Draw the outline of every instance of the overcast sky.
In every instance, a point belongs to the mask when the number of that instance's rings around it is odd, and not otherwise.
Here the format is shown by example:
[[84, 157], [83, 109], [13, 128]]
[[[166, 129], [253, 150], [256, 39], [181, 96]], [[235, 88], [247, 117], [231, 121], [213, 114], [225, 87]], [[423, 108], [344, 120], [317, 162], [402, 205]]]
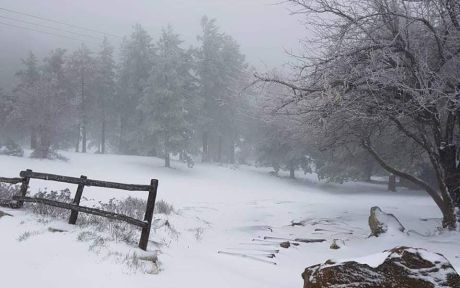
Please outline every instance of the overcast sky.
[[[290, 60], [284, 50], [297, 50], [300, 37], [304, 36], [305, 30], [295, 16], [289, 15], [289, 7], [285, 4], [277, 4], [280, 0], [77, 0], [0, 0], [0, 8], [15, 10], [75, 25], [83, 26], [122, 36], [130, 33], [133, 24], [140, 23], [156, 38], [162, 27], [170, 23], [188, 44], [194, 44], [200, 29], [200, 20], [203, 15], [217, 19], [222, 31], [233, 36], [239, 43], [248, 61], [259, 69], [268, 69], [281, 66]], [[41, 56], [53, 48], [60, 47], [72, 50], [83, 41], [73, 40], [21, 29], [4, 25], [9, 24], [54, 32], [76, 38], [81, 37], [63, 32], [47, 29], [37, 25], [32, 25], [16, 20], [31, 22], [49, 26], [58, 27], [56, 23], [49, 23], [0, 10], [0, 33], [1, 37], [0, 58], [0, 76], [10, 73], [11, 67], [16, 66], [20, 58], [27, 54], [30, 50]], [[86, 44], [94, 48], [98, 47], [98, 40], [87, 37], [83, 37]], [[117, 48], [119, 39], [114, 37], [110, 39]], [[66, 26], [59, 26], [60, 29], [78, 31]], [[93, 33], [93, 37], [103, 37]]]

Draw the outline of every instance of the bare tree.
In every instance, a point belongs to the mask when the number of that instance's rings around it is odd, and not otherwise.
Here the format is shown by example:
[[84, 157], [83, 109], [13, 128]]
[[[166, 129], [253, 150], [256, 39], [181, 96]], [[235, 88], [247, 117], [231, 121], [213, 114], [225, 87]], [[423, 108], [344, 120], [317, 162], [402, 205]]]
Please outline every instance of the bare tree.
[[[460, 5], [457, 1], [443, 0], [424, 1], [378, 0], [351, 1], [347, 0], [290, 0], [296, 9], [295, 13], [304, 14], [308, 25], [315, 28], [318, 36], [315, 43], [319, 49], [315, 55], [308, 53], [299, 57], [298, 77], [293, 80], [282, 80], [271, 77], [259, 77], [259, 80], [279, 83], [292, 89], [294, 97], [287, 100], [285, 106], [294, 106], [304, 118], [304, 125], [310, 125], [312, 120], [322, 123], [321, 128], [328, 131], [335, 143], [355, 141], [368, 151], [382, 167], [390, 173], [413, 182], [425, 190], [434, 200], [443, 214], [443, 226], [453, 230], [460, 219], [460, 168], [458, 164], [460, 131], [460, 40]], [[398, 139], [403, 139], [421, 151], [429, 162], [436, 176], [438, 185], [434, 186], [403, 166], [399, 167], [392, 160], [398, 157], [390, 157], [381, 149], [379, 143], [384, 140], [396, 144]], [[395, 156], [408, 154], [408, 149], [393, 149]]]

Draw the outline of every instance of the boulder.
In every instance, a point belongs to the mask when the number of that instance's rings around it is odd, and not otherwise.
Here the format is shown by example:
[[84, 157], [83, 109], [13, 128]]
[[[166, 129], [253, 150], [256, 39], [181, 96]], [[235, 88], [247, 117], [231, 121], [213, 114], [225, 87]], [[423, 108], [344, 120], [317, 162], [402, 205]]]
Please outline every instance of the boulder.
[[12, 215], [4, 212], [0, 210], [0, 218], [2, 218], [4, 216], [8, 216], [12, 217]]
[[331, 245], [330, 244], [330, 249], [336, 250], [341, 248], [338, 243], [339, 243], [339, 240], [338, 239], [334, 239]]
[[290, 248], [291, 245], [289, 241], [284, 242], [280, 243], [280, 247], [287, 249]]
[[400, 222], [393, 214], [386, 213], [382, 211], [379, 207], [372, 207], [370, 211], [369, 221], [369, 225], [371, 230], [371, 236], [377, 237], [382, 234], [389, 232], [396, 232], [394, 231], [404, 232], [405, 230], [404, 226]]
[[449, 262], [443, 255], [430, 252], [424, 249], [411, 248], [405, 247], [398, 247], [378, 254], [350, 261], [336, 263], [330, 259], [323, 264], [316, 265], [306, 268], [302, 276], [304, 280], [304, 288], [340, 288], [344, 287], [365, 288], [413, 288], [460, 287], [460, 276]]

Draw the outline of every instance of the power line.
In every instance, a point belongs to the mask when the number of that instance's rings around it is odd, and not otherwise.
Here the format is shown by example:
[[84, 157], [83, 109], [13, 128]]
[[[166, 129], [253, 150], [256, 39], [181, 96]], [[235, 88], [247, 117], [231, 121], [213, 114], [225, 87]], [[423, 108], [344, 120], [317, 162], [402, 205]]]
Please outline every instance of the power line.
[[102, 38], [97, 37], [93, 35], [80, 33], [63, 29], [37, 23], [11, 17], [4, 16], [0, 15], [0, 18], [23, 23], [32, 25], [48, 29], [50, 29], [67, 33], [82, 37], [88, 37], [94, 39], [101, 40], [102, 42]]
[[0, 21], [0, 25], [3, 25], [20, 29], [27, 30], [40, 33], [51, 35], [63, 38], [65, 38], [81, 42], [84, 41], [83, 39], [79, 39], [75, 38], [60, 34], [40, 30], [22, 26], [17, 25], [8, 23], [5, 23]]
[[63, 22], [48, 18], [38, 16], [18, 11], [0, 7], [0, 10], [5, 11], [9, 13], [12, 13], [37, 19], [57, 24], [63, 25], [74, 28], [84, 30], [91, 32], [113, 37], [122, 38], [121, 36], [110, 33], [108, 33], [94, 29], [76, 25]]

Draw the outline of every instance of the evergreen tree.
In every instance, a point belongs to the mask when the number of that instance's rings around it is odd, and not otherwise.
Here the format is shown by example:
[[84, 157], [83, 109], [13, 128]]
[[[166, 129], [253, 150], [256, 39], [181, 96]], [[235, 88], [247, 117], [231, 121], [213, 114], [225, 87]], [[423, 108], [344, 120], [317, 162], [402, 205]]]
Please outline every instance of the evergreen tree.
[[202, 27], [202, 35], [198, 38], [201, 42], [201, 46], [198, 50], [197, 57], [197, 74], [199, 78], [200, 86], [200, 95], [203, 99], [201, 126], [202, 140], [202, 161], [205, 162], [211, 160], [222, 161], [222, 153], [224, 143], [229, 149], [230, 153], [228, 159], [232, 163], [234, 159], [234, 142], [237, 137], [235, 121], [243, 85], [246, 66], [244, 60], [244, 56], [240, 53], [238, 44], [229, 36], [220, 32], [214, 20], [210, 20], [204, 16], [201, 23]]
[[15, 112], [13, 115], [15, 124], [24, 129], [30, 133], [30, 148], [34, 150], [37, 146], [37, 128], [35, 118], [37, 111], [35, 110], [38, 103], [37, 86], [40, 79], [40, 70], [37, 57], [31, 52], [30, 52], [27, 58], [22, 60], [23, 67], [25, 68], [16, 73], [19, 82], [14, 91], [15, 97], [16, 99], [14, 108]]
[[118, 76], [119, 76], [117, 88], [117, 103], [120, 120], [119, 137], [119, 152], [131, 154], [139, 152], [139, 147], [144, 145], [138, 142], [143, 138], [139, 136], [140, 128], [143, 124], [142, 114], [137, 112], [137, 108], [144, 94], [144, 90], [151, 71], [154, 64], [155, 54], [155, 49], [151, 37], [139, 24], [134, 26], [134, 30], [129, 38], [124, 40], [121, 49], [121, 58]]
[[58, 147], [61, 140], [59, 136], [63, 135], [69, 124], [69, 114], [72, 109], [72, 100], [69, 91], [69, 84], [64, 71], [64, 58], [65, 50], [61, 49], [56, 49], [51, 52], [49, 56], [45, 58], [40, 78], [35, 89], [37, 98], [36, 105], [34, 109], [34, 120], [36, 124], [37, 134], [37, 147], [34, 149], [33, 156], [39, 158], [51, 158], [55, 156], [53, 149]]
[[6, 135], [7, 125], [13, 112], [14, 107], [15, 105], [14, 98], [8, 95], [1, 89], [0, 90], [0, 142], [5, 139], [4, 135]]
[[100, 51], [96, 59], [96, 64], [95, 87], [97, 112], [95, 115], [96, 131], [100, 131], [96, 135], [98, 146], [97, 152], [104, 154], [106, 152], [107, 140], [109, 125], [113, 126], [115, 115], [114, 111], [115, 107], [114, 103], [115, 89], [116, 84], [115, 81], [115, 71], [116, 67], [113, 55], [114, 50], [106, 38], [103, 39]]
[[193, 79], [191, 75], [191, 56], [180, 46], [182, 42], [177, 34], [175, 34], [171, 26], [168, 26], [162, 33], [161, 37], [157, 44], [158, 52], [155, 68], [152, 70], [144, 95], [140, 104], [139, 109], [143, 112], [146, 129], [146, 135], [155, 142], [165, 160], [165, 167], [170, 167], [170, 153], [182, 153], [187, 149], [191, 139], [192, 133], [192, 126], [190, 122], [187, 98], [192, 97], [191, 89]]
[[88, 133], [91, 110], [94, 106], [93, 106], [95, 98], [94, 92], [95, 78], [95, 62], [91, 54], [93, 54], [86, 45], [82, 44], [81, 47], [72, 54], [67, 64], [68, 75], [67, 76], [70, 81], [72, 91], [75, 99], [77, 116], [76, 131], [76, 146], [75, 151], [79, 152], [81, 142], [81, 152], [86, 153], [87, 147]]

